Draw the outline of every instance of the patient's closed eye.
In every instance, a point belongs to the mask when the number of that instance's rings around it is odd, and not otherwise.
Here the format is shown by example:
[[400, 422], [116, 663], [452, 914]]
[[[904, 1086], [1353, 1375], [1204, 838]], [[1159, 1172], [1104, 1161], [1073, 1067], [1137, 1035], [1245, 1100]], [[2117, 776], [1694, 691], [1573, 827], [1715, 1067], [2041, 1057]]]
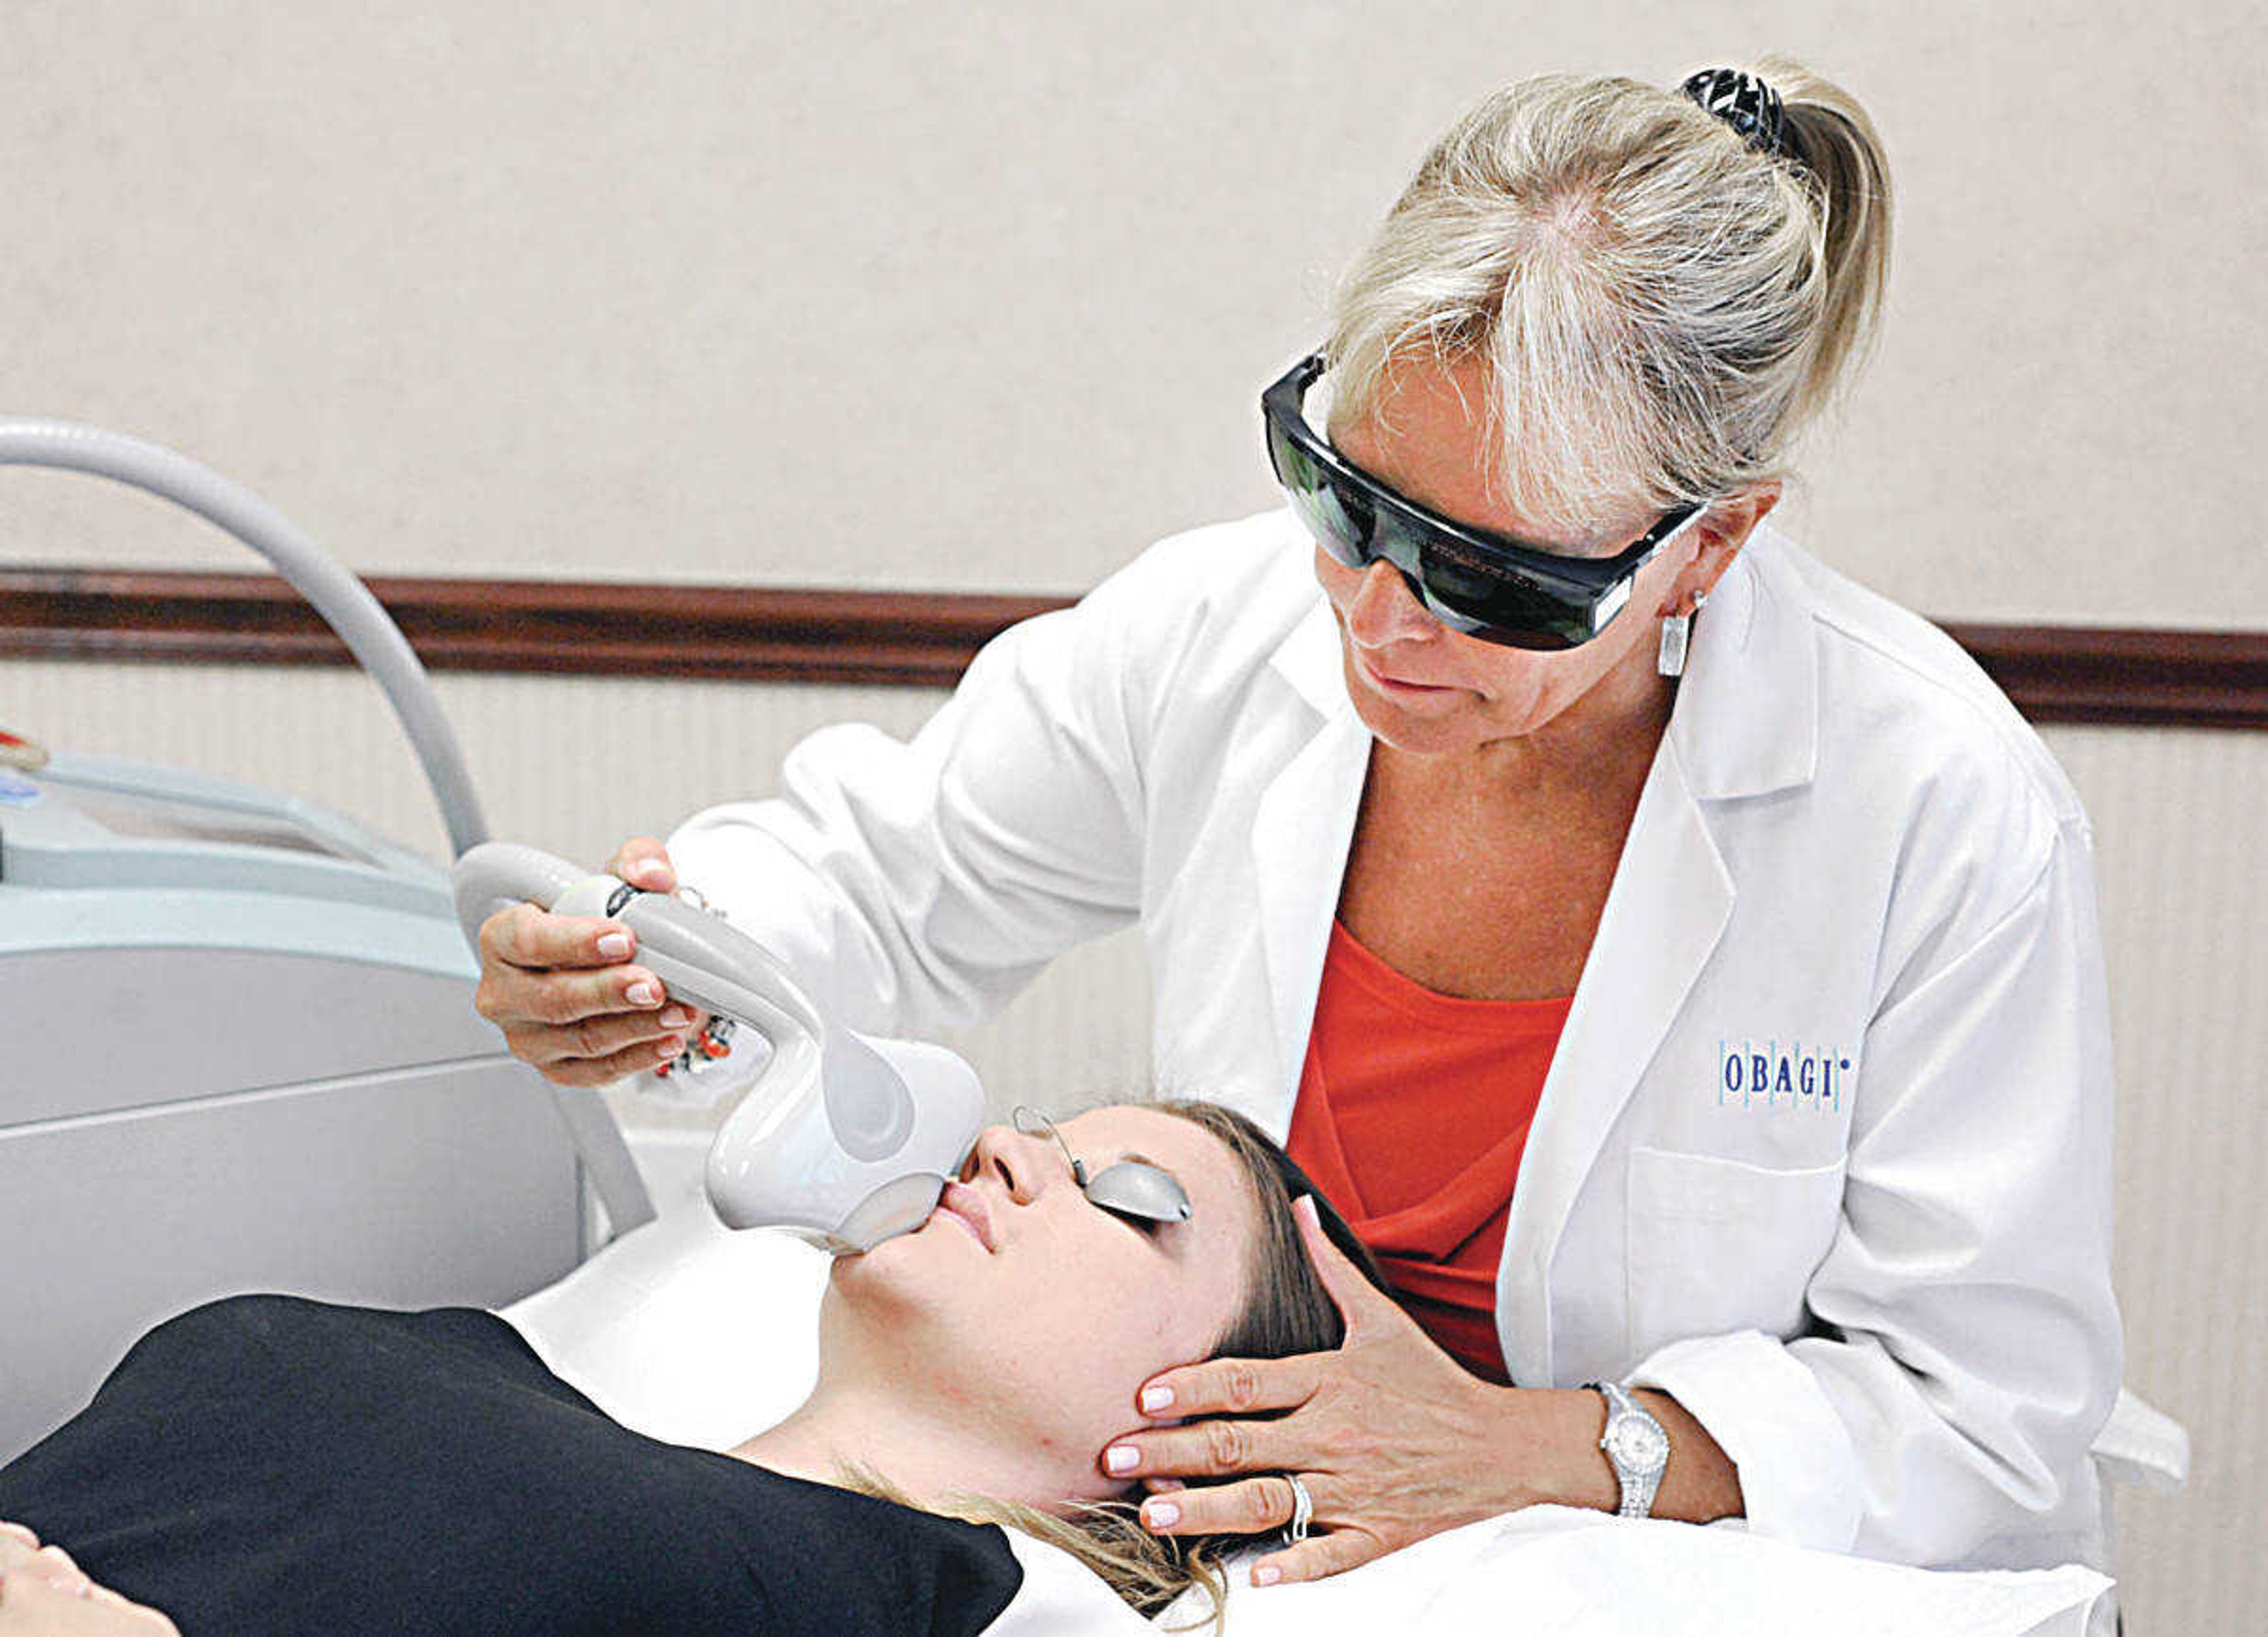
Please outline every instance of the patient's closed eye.
[[1098, 1206], [1102, 1209], [1123, 1223], [1138, 1231], [1146, 1237], [1155, 1238], [1167, 1224], [1156, 1220], [1116, 1210], [1107, 1206]]
[[1186, 1191], [1174, 1174], [1144, 1157], [1130, 1155], [1088, 1178], [1082, 1178], [1082, 1189], [1090, 1201], [1152, 1238], [1164, 1227], [1189, 1219], [1190, 1206]]

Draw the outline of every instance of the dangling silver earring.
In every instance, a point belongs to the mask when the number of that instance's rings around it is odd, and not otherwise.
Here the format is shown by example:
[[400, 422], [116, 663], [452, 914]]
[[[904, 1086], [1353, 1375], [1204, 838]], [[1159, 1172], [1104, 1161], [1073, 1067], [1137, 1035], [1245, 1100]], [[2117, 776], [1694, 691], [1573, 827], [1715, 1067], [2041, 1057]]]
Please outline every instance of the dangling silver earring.
[[1705, 604], [1706, 594], [1696, 592], [1691, 610], [1665, 616], [1660, 621], [1657, 667], [1658, 674], [1664, 677], [1675, 678], [1682, 675], [1686, 665], [1692, 615]]

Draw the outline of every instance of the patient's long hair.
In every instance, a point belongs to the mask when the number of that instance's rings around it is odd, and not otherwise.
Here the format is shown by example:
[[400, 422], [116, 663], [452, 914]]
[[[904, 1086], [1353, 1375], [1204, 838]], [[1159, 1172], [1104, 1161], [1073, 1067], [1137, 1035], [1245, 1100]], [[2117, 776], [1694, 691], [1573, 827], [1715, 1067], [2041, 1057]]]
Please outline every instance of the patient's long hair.
[[[1376, 1264], [1350, 1226], [1288, 1154], [1246, 1117], [1217, 1103], [1175, 1099], [1144, 1103], [1202, 1127], [1230, 1148], [1244, 1171], [1259, 1210], [1260, 1229], [1247, 1270], [1244, 1305], [1208, 1352], [1213, 1357], [1272, 1359], [1331, 1350], [1344, 1340], [1344, 1324], [1336, 1304], [1314, 1271], [1292, 1207], [1301, 1194], [1313, 1197], [1323, 1231], [1377, 1288], [1386, 1288]], [[1225, 1609], [1219, 1558], [1255, 1538], [1241, 1535], [1154, 1536], [1139, 1523], [1137, 1504], [1123, 1501], [1071, 1502], [1065, 1516], [987, 1497], [954, 1497], [937, 1508], [970, 1521], [1009, 1526], [1071, 1553], [1103, 1579], [1122, 1598], [1145, 1615], [1155, 1614], [1194, 1585], [1204, 1586], [1211, 1606], [1190, 1625], [1219, 1621]], [[851, 1473], [857, 1486], [887, 1499], [911, 1504], [870, 1472]]]

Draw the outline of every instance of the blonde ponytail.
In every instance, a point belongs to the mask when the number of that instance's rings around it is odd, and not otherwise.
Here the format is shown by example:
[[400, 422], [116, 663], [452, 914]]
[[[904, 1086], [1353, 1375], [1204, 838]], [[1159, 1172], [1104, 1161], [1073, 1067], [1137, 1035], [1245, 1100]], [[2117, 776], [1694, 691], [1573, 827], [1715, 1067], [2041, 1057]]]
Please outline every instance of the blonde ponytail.
[[1340, 282], [1328, 343], [1334, 424], [1385, 410], [1389, 365], [1487, 363], [1496, 489], [1543, 537], [1579, 549], [1619, 543], [1594, 537], [1602, 517], [1712, 498], [1786, 476], [1792, 445], [1852, 380], [1879, 329], [1890, 245], [1891, 197], [1887, 160], [1871, 120], [1851, 94], [1787, 57], [1765, 56], [1750, 68], [1781, 96], [1792, 136], [1789, 154], [1768, 154], [1679, 92], [1624, 79], [1543, 74], [1489, 96], [1437, 141], [1370, 245]]
[[1750, 70], [1782, 96], [1796, 159], [1811, 181], [1810, 191], [1822, 226], [1825, 296], [1809, 368], [1791, 404], [1791, 417], [1800, 424], [1826, 409], [1854, 380], [1879, 339], [1892, 242], [1891, 187], [1883, 144], [1867, 112], [1850, 93], [1790, 57], [1774, 55], [1761, 58]]

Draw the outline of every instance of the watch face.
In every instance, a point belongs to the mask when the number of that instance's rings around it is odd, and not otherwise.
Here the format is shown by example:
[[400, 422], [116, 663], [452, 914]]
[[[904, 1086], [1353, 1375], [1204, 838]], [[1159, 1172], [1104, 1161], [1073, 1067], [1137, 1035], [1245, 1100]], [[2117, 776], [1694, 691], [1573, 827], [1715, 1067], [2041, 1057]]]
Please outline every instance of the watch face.
[[1647, 1420], [1633, 1416], [1622, 1420], [1607, 1434], [1610, 1456], [1637, 1472], [1651, 1472], [1667, 1464], [1668, 1438], [1659, 1427]]

